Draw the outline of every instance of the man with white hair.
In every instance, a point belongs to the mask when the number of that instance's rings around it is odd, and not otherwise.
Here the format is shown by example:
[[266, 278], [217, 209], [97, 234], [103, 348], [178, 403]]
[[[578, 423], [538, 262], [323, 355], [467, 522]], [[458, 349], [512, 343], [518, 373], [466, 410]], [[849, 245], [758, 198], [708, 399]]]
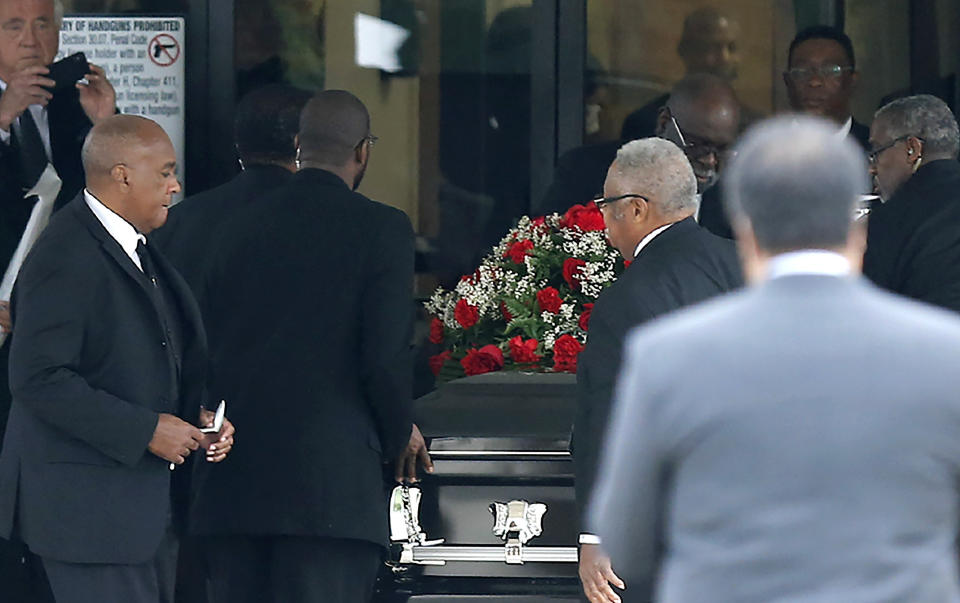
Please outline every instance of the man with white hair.
[[[83, 142], [92, 125], [115, 112], [115, 93], [101, 68], [92, 65], [86, 83], [54, 90], [47, 67], [58, 53], [60, 24], [64, 13], [61, 0], [1, 0], [0, 5], [0, 279], [4, 275], [24, 234], [29, 219], [37, 204], [37, 196], [25, 194], [34, 187], [48, 164], [52, 164], [62, 183], [54, 208], [58, 208], [73, 199], [84, 187], [84, 175], [80, 157]], [[8, 551], [9, 544], [0, 539], [0, 584], [4, 585], [4, 599], [17, 603], [23, 565], [21, 553]], [[4, 432], [10, 404], [7, 368], [9, 345], [0, 344], [0, 435]], [[8, 299], [0, 297], [0, 327], [6, 332], [11, 328]], [[24, 593], [24, 601], [37, 601], [36, 596]]]
[[[573, 443], [578, 507], [583, 511], [594, 483], [598, 455], [601, 448], [624, 339], [631, 328], [681, 307], [696, 303], [742, 285], [734, 244], [699, 227], [693, 218], [697, 205], [697, 178], [684, 152], [672, 142], [658, 138], [648, 138], [624, 144], [608, 171], [602, 198], [595, 201], [602, 212], [610, 241], [630, 264], [622, 276], [601, 294], [592, 311], [587, 345], [577, 364], [578, 409], [574, 427]], [[580, 575], [586, 597], [593, 603], [620, 601], [611, 584], [624, 589], [596, 535], [581, 534]], [[646, 601], [633, 598], [628, 588], [622, 595], [625, 600]]]
[[835, 124], [820, 118], [786, 116], [747, 132], [724, 179], [724, 195], [750, 288], [681, 312], [636, 331], [627, 341], [596, 492], [588, 516], [628, 583], [647, 601], [855, 603], [897, 602], [938, 603], [959, 602], [956, 543], [960, 497], [960, 371], [960, 320], [951, 313], [886, 294], [858, 276], [865, 239], [861, 224], [853, 221], [854, 210], [866, 181], [866, 159], [854, 140], [837, 138]]
[[[47, 76], [59, 46], [59, 28], [64, 13], [60, 0], [4, 0], [0, 5], [0, 277], [5, 273], [36, 205], [37, 197], [31, 192], [48, 165], [52, 166], [62, 183], [54, 205], [55, 210], [73, 199], [84, 186], [84, 174], [80, 156], [84, 138], [94, 124], [115, 113], [115, 93], [102, 68], [92, 65], [84, 83], [54, 89], [55, 82]], [[6, 372], [6, 352], [0, 352], [0, 433], [5, 423], [9, 402]], [[0, 298], [0, 326], [5, 332], [10, 330], [8, 299]]]
[[[49, 68], [59, 49], [59, 31], [64, 9], [60, 0], [4, 0], [0, 5], [0, 144], [0, 170], [5, 196], [12, 194], [22, 200], [24, 192], [31, 189], [48, 163], [52, 163], [63, 183], [58, 199], [58, 207], [72, 199], [83, 188], [83, 171], [80, 159], [80, 149], [86, 134], [94, 124], [115, 113], [115, 93], [102, 68], [92, 65], [85, 77], [86, 82], [54, 89], [56, 83], [48, 77]], [[29, 214], [30, 204], [20, 211]]]
[[960, 137], [957, 121], [945, 102], [931, 95], [917, 95], [896, 100], [881, 108], [876, 114], [870, 132], [870, 169], [876, 189], [885, 201], [870, 213], [867, 250], [864, 259], [864, 274], [880, 286], [894, 292], [960, 312], [960, 165], [957, 160]]

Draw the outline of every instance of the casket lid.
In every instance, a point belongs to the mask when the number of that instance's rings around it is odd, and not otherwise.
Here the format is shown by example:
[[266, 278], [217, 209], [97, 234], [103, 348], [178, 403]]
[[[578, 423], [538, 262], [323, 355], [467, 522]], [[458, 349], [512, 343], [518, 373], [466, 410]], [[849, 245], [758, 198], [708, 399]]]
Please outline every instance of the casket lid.
[[451, 381], [416, 401], [416, 421], [426, 438], [442, 438], [482, 438], [490, 442], [489, 438], [521, 438], [542, 441], [568, 440], [575, 410], [576, 376], [568, 373], [539, 373], [495, 372]]

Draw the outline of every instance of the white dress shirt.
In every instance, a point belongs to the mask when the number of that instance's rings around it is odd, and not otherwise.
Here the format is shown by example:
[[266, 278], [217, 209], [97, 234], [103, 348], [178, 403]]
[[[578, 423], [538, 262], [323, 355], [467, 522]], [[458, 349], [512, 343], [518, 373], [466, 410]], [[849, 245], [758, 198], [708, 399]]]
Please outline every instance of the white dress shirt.
[[646, 246], [657, 236], [674, 224], [672, 223], [660, 227], [651, 232], [647, 235], [640, 241], [635, 249], [633, 257], [636, 258], [639, 254], [642, 249]]
[[767, 278], [772, 279], [793, 275], [817, 275], [841, 277], [851, 275], [851, 267], [849, 261], [843, 256], [836, 252], [819, 249], [811, 249], [787, 252], [777, 255], [770, 259], [767, 268]]
[[[49, 120], [46, 107], [35, 104], [28, 107], [40, 133], [40, 134], [48, 160], [52, 161], [52, 150], [50, 138]], [[0, 129], [0, 142], [7, 145], [10, 144], [11, 132]], [[11, 126], [15, 133], [19, 134], [19, 118], [13, 122]], [[7, 86], [3, 80], [0, 80], [0, 92], [5, 91]]]
[[107, 231], [120, 245], [125, 253], [142, 272], [143, 269], [136, 251], [137, 245], [140, 241], [146, 242], [146, 238], [135, 229], [132, 225], [119, 215], [96, 199], [88, 190], [84, 189], [84, 198], [88, 206]]
[[852, 126], [852, 116], [849, 116], [843, 125], [838, 132], [838, 138], [846, 138], [849, 134], [851, 130]]

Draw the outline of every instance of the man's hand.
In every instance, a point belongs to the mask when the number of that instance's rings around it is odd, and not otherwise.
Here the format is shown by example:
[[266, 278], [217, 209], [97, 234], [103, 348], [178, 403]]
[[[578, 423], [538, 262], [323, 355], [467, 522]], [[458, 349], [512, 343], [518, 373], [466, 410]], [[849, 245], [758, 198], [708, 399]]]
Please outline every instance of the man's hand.
[[417, 482], [416, 470], [418, 459], [422, 464], [427, 473], [433, 473], [433, 467], [432, 461], [428, 453], [425, 441], [418, 427], [413, 423], [410, 439], [403, 453], [397, 458], [395, 466], [395, 478], [397, 482]]
[[12, 330], [12, 322], [9, 305], [9, 301], [0, 301], [0, 331], [9, 334]]
[[[222, 427], [218, 433], [210, 434], [205, 434], [204, 448], [206, 449], [206, 461], [214, 463], [218, 463], [224, 460], [232, 448], [234, 441], [235, 428], [231, 422], [224, 416]], [[202, 409], [200, 412], [200, 424], [205, 427], [210, 427], [214, 425], [215, 414], [213, 411]]]
[[0, 129], [10, 133], [11, 124], [31, 105], [36, 104], [44, 106], [53, 98], [51, 91], [45, 87], [53, 87], [56, 83], [45, 76], [50, 72], [46, 66], [33, 64], [22, 67], [15, 72], [7, 84], [7, 88], [0, 97]]
[[114, 88], [107, 78], [104, 69], [90, 63], [90, 72], [85, 77], [88, 83], [77, 82], [76, 86], [79, 92], [79, 101], [90, 121], [94, 124], [115, 114], [116, 108], [116, 93]]
[[160, 458], [175, 464], [183, 464], [191, 452], [199, 448], [204, 438], [204, 434], [196, 427], [171, 414], [161, 413], [153, 437], [148, 445], [148, 450]]
[[587, 599], [592, 603], [620, 603], [621, 599], [611, 587], [611, 583], [620, 589], [626, 588], [622, 580], [613, 572], [610, 559], [597, 544], [582, 544], [580, 548], [579, 561], [579, 576]]

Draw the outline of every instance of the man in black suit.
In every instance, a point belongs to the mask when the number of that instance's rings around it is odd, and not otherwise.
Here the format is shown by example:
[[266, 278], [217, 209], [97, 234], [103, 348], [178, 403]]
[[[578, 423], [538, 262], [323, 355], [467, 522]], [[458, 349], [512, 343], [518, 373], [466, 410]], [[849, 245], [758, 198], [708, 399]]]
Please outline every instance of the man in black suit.
[[[594, 485], [598, 456], [606, 426], [623, 344], [630, 329], [676, 309], [710, 298], [740, 286], [742, 279], [734, 244], [700, 228], [694, 221], [697, 180], [686, 156], [675, 144], [659, 138], [648, 138], [624, 144], [610, 168], [604, 186], [604, 199], [599, 201], [611, 242], [631, 264], [620, 278], [600, 295], [592, 312], [587, 344], [580, 357], [577, 372], [578, 405], [573, 438], [577, 502], [582, 514]], [[628, 590], [617, 596], [610, 584], [624, 588], [594, 535], [581, 534], [580, 575], [587, 598], [593, 603], [618, 601], [618, 597], [629, 597]]]
[[231, 462], [211, 469], [200, 479], [191, 522], [194, 533], [204, 536], [210, 569], [212, 601], [233, 603], [270, 601], [358, 603], [369, 600], [388, 536], [387, 494], [383, 487], [382, 462], [398, 458], [398, 476], [414, 477], [417, 456], [430, 468], [421, 432], [411, 423], [411, 340], [414, 234], [406, 214], [355, 192], [365, 171], [373, 143], [368, 112], [361, 101], [346, 91], [330, 90], [318, 93], [302, 110], [298, 137], [300, 170], [278, 191], [246, 206], [224, 228], [225, 234], [207, 267], [201, 305], [210, 338], [212, 362], [211, 393], [228, 400], [233, 418], [246, 443], [232, 455]]
[[[654, 129], [643, 136], [653, 135], [669, 139], [682, 148], [693, 166], [697, 181], [697, 194], [701, 196], [700, 207], [697, 218], [701, 225], [717, 235], [733, 239], [732, 232], [722, 212], [716, 183], [723, 167], [726, 151], [738, 136], [740, 120], [740, 104], [733, 90], [725, 80], [715, 75], [701, 73], [688, 76], [677, 83], [666, 102], [659, 107]], [[553, 181], [536, 213], [563, 212], [575, 203], [586, 203], [601, 191], [609, 167], [623, 143], [616, 141], [577, 148], [563, 155], [558, 162]]]
[[841, 134], [854, 138], [865, 151], [868, 147], [869, 127], [856, 121], [850, 112], [850, 102], [857, 85], [858, 76], [852, 42], [846, 34], [834, 27], [819, 25], [800, 30], [789, 46], [787, 68], [783, 76], [791, 108], [797, 112], [826, 118], [836, 123]]
[[150, 241], [161, 249], [195, 292], [199, 290], [202, 263], [216, 246], [218, 228], [233, 212], [280, 187], [296, 170], [296, 137], [301, 110], [310, 97], [310, 92], [282, 84], [271, 84], [248, 93], [237, 106], [234, 133], [235, 144], [242, 170], [234, 179], [220, 186], [185, 199], [171, 208], [166, 224], [151, 234]]
[[960, 144], [957, 121], [945, 102], [931, 95], [919, 95], [899, 99], [884, 106], [876, 113], [871, 130], [870, 170], [877, 190], [885, 202], [869, 214], [867, 250], [864, 259], [864, 274], [880, 286], [893, 292], [960, 312], [960, 165], [956, 161]]
[[[59, 26], [64, 10], [59, 0], [7, 0], [0, 3], [0, 104], [0, 272], [5, 271], [18, 245], [37, 198], [24, 195], [33, 188], [48, 163], [52, 164], [63, 183], [54, 206], [58, 208], [74, 198], [82, 188], [84, 180], [80, 154], [84, 138], [94, 122], [114, 114], [115, 92], [101, 68], [94, 66], [86, 77], [89, 83], [52, 92], [53, 81], [46, 76], [59, 47]], [[9, 346], [1, 346], [0, 354], [0, 434], [6, 421], [9, 403], [6, 363]], [[0, 324], [9, 329], [8, 299], [1, 299], [0, 304]]]
[[227, 424], [219, 435], [206, 436], [192, 424], [202, 418], [201, 405], [206, 365], [206, 342], [196, 303], [183, 280], [159, 253], [144, 244], [143, 235], [164, 223], [171, 195], [178, 191], [175, 153], [168, 137], [156, 123], [141, 117], [114, 116], [94, 126], [82, 150], [88, 188], [55, 217], [39, 237], [20, 274], [14, 301], [15, 329], [12, 340], [10, 376], [14, 400], [0, 462], [0, 537], [21, 539], [41, 559], [57, 603], [118, 601], [152, 603], [171, 601], [176, 549], [172, 520], [175, 515], [172, 484], [185, 469], [170, 472], [200, 447], [208, 448], [207, 460], [221, 461], [232, 445], [232, 427]]

